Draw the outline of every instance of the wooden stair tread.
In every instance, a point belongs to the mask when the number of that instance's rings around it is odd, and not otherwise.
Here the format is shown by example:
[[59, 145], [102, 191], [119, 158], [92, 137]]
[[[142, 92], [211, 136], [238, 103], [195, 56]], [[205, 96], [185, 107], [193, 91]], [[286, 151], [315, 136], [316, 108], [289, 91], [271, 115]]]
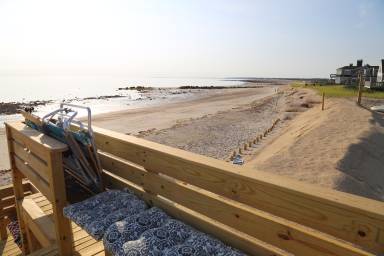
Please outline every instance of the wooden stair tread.
[[[93, 238], [89, 234], [76, 224], [73, 222], [71, 222], [72, 231], [73, 235], [73, 246], [74, 250], [73, 255], [82, 256], [88, 256], [99, 255], [104, 253], [104, 247], [102, 241], [98, 241]], [[36, 205], [43, 211], [46, 216], [51, 216], [52, 212], [52, 208], [51, 204], [43, 194], [38, 193], [32, 195], [26, 196], [24, 200], [27, 199], [33, 200]], [[53, 251], [44, 255], [57, 255], [57, 251]]]
[[29, 228], [43, 247], [49, 246], [54, 244], [56, 239], [54, 225], [54, 223], [50, 215], [46, 214], [35, 202], [33, 199], [25, 198], [21, 202], [23, 213], [23, 217]]

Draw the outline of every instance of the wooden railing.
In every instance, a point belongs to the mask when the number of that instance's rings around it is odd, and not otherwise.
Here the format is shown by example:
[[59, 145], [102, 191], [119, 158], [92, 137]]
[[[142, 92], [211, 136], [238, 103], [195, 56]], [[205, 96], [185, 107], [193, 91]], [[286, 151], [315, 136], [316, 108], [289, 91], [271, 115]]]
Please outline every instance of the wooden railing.
[[[295, 181], [263, 172], [247, 170], [245, 175], [243, 168], [217, 160], [112, 131], [95, 128], [95, 138], [103, 170], [103, 178], [108, 188], [119, 188], [128, 187], [150, 204], [160, 207], [171, 215], [184, 221], [252, 255], [293, 255], [301, 256], [324, 255], [357, 256], [368, 255], [372, 256], [384, 252], [384, 203]], [[18, 123], [6, 126], [15, 185], [14, 194], [18, 202], [22, 202], [21, 177], [26, 177], [59, 209], [64, 205], [61, 153], [64, 149], [63, 145], [55, 144], [52, 139]], [[67, 240], [60, 238], [60, 234], [65, 234], [65, 225], [63, 233], [57, 232], [64, 226], [54, 227], [58, 238], [63, 243], [61, 255], [69, 255], [65, 245]], [[54, 223], [64, 223], [68, 221], [58, 212]]]
[[[67, 146], [57, 141], [52, 138], [26, 126], [20, 122], [14, 123], [6, 123], [6, 129], [12, 176], [16, 210], [21, 231], [23, 247], [22, 248], [23, 253], [29, 253], [39, 249], [40, 245], [44, 247], [56, 244], [61, 255], [72, 255], [72, 237], [70, 221], [63, 217], [63, 207], [67, 204], [62, 159], [62, 152], [67, 151]], [[25, 199], [24, 187], [21, 185], [24, 178], [28, 180], [49, 200], [52, 205], [52, 216], [46, 216], [40, 208], [30, 199]]]
[[148, 201], [163, 208], [206, 231], [251, 254], [264, 255], [286, 255], [286, 252], [304, 256], [315, 255], [373, 255], [384, 252], [384, 203], [295, 181], [263, 172], [254, 171], [252, 175], [244, 175], [242, 169], [233, 165], [217, 160], [130, 136], [102, 129], [96, 129], [96, 144], [101, 151], [100, 156], [108, 186], [129, 186]]
[[[4, 240], [8, 237], [7, 236], [6, 226], [10, 220], [11, 219], [16, 218], [15, 197], [14, 195], [13, 184], [8, 184], [10, 185], [0, 186], [0, 240]], [[23, 184], [24, 196], [28, 195], [36, 191], [34, 187], [27, 181], [24, 181]]]

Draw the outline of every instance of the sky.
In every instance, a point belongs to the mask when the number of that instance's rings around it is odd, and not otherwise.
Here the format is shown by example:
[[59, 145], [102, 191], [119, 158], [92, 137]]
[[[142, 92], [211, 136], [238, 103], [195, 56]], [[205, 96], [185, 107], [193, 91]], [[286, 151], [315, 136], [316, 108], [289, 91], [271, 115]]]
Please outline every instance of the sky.
[[86, 0], [0, 0], [0, 75], [126, 75], [135, 77], [328, 77], [337, 67], [354, 62], [359, 58], [372, 65], [377, 65], [384, 56], [384, 0], [305, 0], [278, 1], [236, 0]]

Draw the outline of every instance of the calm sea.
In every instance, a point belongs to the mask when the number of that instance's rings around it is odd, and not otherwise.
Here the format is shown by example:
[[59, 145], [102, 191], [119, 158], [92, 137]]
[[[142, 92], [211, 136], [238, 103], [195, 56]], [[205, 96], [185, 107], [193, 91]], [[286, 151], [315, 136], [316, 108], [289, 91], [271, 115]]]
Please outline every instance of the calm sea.
[[[234, 86], [244, 84], [240, 81], [228, 81], [218, 78], [137, 78], [110, 76], [9, 76], [0, 76], [0, 102], [27, 102], [39, 100], [53, 100], [53, 103], [37, 108], [37, 114], [42, 115], [58, 107], [59, 103], [64, 100], [69, 100], [74, 104], [86, 105], [91, 107], [94, 114], [153, 105], [173, 101], [183, 100], [189, 97], [193, 97], [194, 92], [174, 93], [169, 93], [169, 91], [156, 90], [156, 92], [143, 94], [135, 90], [118, 90], [118, 88], [123, 87], [139, 86], [165, 88], [176, 88], [180, 86]], [[2, 127], [4, 121], [9, 121], [19, 119], [20, 115], [0, 115], [0, 127]], [[113, 95], [119, 95], [124, 97], [105, 99], [95, 99], [83, 100], [83, 98], [105, 96], [110, 96]]]
[[0, 102], [15, 102], [41, 100], [60, 100], [74, 98], [81, 98], [97, 96], [112, 95], [122, 93], [116, 89], [120, 87], [135, 86], [166, 87], [176, 87], [188, 85], [199, 86], [224, 86], [239, 85], [243, 82], [235, 81], [226, 81], [222, 79], [214, 78], [136, 78], [109, 76], [20, 76], [0, 76]]

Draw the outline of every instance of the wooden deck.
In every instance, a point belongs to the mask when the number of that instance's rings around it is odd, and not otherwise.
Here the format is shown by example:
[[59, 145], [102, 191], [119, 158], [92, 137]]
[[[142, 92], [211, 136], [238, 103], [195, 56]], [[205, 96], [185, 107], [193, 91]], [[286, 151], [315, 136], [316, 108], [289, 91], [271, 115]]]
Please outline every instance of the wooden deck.
[[[260, 171], [245, 173], [236, 166], [214, 159], [158, 144], [135, 137], [97, 128], [94, 134], [103, 171], [103, 180], [107, 189], [129, 188], [149, 205], [159, 207], [172, 216], [241, 250], [249, 255], [269, 256], [273, 255], [282, 256], [294, 255], [299, 256], [320, 255], [325, 256], [371, 256], [380, 255], [384, 250], [384, 203], [303, 183]], [[67, 203], [62, 162], [63, 154], [67, 147], [51, 138], [20, 123], [7, 123], [6, 127], [13, 181], [13, 186], [0, 188], [0, 237], [6, 240], [5, 220], [16, 215], [20, 224], [25, 252], [33, 251], [32, 255], [105, 255], [102, 242], [97, 242], [83, 230], [63, 216], [63, 208]], [[2, 255], [20, 255], [20, 251], [10, 238], [1, 244], [3, 249]], [[26, 177], [30, 185], [22, 183]], [[40, 245], [45, 248], [36, 252]]]
[[[97, 241], [89, 235], [77, 225], [73, 222], [71, 223], [74, 241], [73, 240], [74, 255], [80, 256], [100, 256], [105, 255], [104, 248], [102, 241]], [[7, 241], [0, 241], [0, 255], [5, 256], [17, 256], [22, 255], [21, 251], [17, 245], [15, 244], [11, 235], [9, 235]], [[40, 193], [36, 193], [24, 198], [34, 199], [32, 200], [43, 210], [45, 214], [50, 215], [52, 214], [52, 204]], [[56, 247], [52, 247], [50, 248], [45, 248], [37, 252], [28, 255], [42, 255], [46, 256], [55, 255], [59, 255]]]

